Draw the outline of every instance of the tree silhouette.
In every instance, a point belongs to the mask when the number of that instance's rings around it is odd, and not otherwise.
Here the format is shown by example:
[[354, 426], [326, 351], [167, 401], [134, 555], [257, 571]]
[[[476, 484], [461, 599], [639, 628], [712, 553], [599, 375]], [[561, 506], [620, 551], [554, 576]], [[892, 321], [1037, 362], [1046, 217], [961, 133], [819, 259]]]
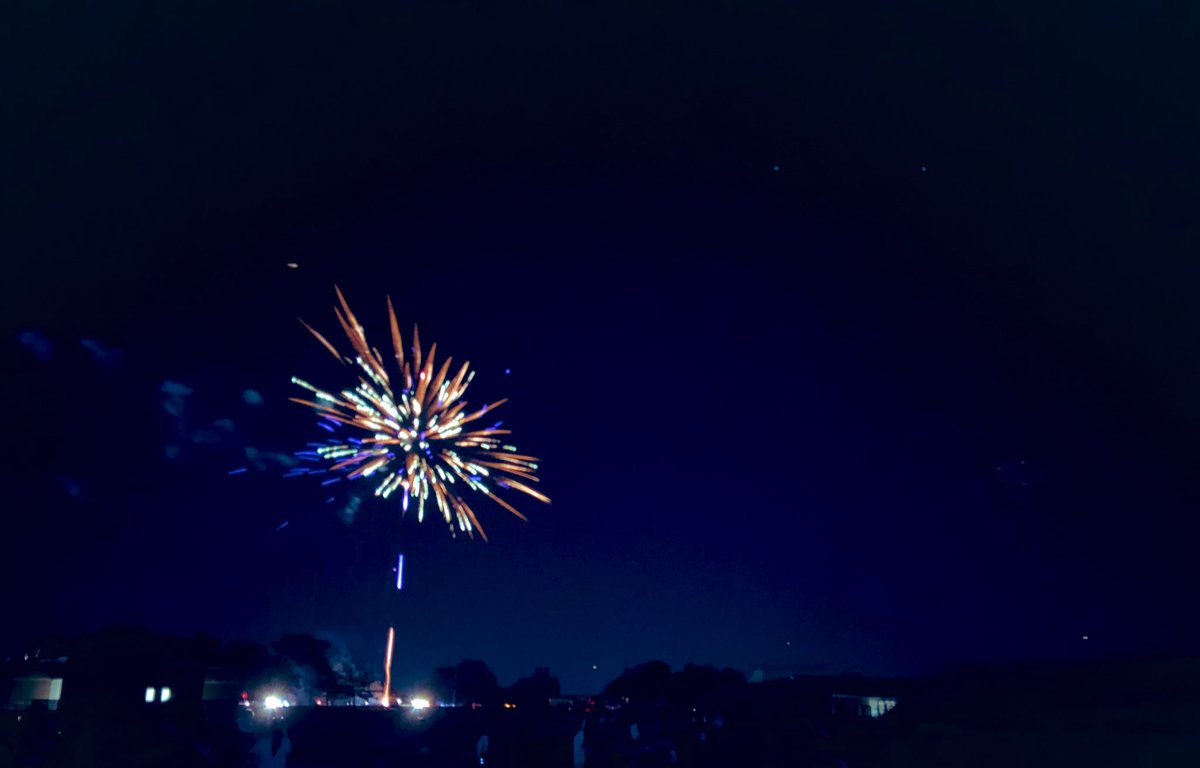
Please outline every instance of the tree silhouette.
[[285, 660], [295, 665], [309, 669], [314, 674], [313, 683], [323, 691], [333, 690], [338, 684], [338, 678], [331, 665], [328, 655], [332, 645], [327, 641], [319, 639], [309, 634], [289, 634], [271, 644], [276, 653]]
[[259, 643], [239, 640], [235, 640], [227, 643], [214, 653], [213, 666], [227, 670], [234, 676], [243, 680], [248, 680], [260, 675], [268, 669], [272, 663], [271, 652], [267, 647]]
[[687, 663], [684, 669], [671, 676], [667, 690], [668, 704], [675, 709], [684, 710], [697, 707], [702, 708], [717, 702], [728, 701], [742, 692], [746, 683], [745, 675], [739, 671], [729, 668], [718, 670], [711, 666], [702, 666]]
[[625, 670], [620, 676], [608, 684], [603, 692], [606, 697], [626, 697], [632, 702], [652, 702], [661, 701], [666, 698], [671, 679], [671, 670], [666, 662], [654, 660]]
[[550, 673], [549, 669], [539, 667], [529, 676], [518, 679], [514, 684], [505, 690], [505, 700], [520, 707], [548, 706], [550, 699], [560, 695], [560, 684], [558, 679]]
[[500, 699], [501, 689], [496, 677], [484, 662], [477, 660], [465, 659], [455, 666], [440, 667], [436, 670], [435, 691], [441, 701], [463, 705], [478, 704], [490, 707], [496, 705]]

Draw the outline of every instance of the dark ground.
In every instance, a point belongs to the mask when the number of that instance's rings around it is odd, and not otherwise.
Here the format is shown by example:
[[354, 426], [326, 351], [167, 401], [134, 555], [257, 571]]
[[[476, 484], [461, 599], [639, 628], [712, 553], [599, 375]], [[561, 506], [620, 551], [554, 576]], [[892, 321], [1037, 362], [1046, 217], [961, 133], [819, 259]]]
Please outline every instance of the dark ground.
[[[820, 768], [882, 766], [1189, 766], [1200, 751], [1200, 699], [1200, 660], [1162, 659], [1056, 667], [983, 667], [921, 680], [883, 680], [849, 676], [804, 678], [703, 688], [685, 685], [686, 671], [664, 679], [658, 689], [645, 675], [628, 700], [612, 697], [582, 704], [573, 711], [526, 703], [516, 709], [434, 709], [420, 715], [408, 709], [312, 707], [290, 709], [280, 720], [291, 740], [287, 766], [309, 768], [344, 766], [476, 766], [479, 736], [488, 734], [487, 766], [572, 766], [572, 738], [584, 723], [588, 766], [631, 768], [668, 765], [693, 766], [790, 766]], [[260, 724], [255, 731], [237, 705], [204, 705], [183, 701], [155, 709], [94, 706], [65, 698], [59, 712], [4, 712], [0, 765], [242, 766], [255, 740], [270, 732]], [[832, 713], [829, 694], [873, 691], [897, 697], [897, 709], [877, 720]]]

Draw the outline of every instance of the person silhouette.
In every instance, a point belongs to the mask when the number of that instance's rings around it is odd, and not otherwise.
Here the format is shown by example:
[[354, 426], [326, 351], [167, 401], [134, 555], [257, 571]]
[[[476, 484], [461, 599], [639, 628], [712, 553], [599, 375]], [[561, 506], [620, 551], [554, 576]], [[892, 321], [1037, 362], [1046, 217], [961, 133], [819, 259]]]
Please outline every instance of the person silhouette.
[[265, 734], [256, 742], [251, 754], [256, 757], [259, 768], [286, 768], [288, 754], [291, 750], [291, 743], [283, 727], [276, 725], [271, 730], [269, 735]]

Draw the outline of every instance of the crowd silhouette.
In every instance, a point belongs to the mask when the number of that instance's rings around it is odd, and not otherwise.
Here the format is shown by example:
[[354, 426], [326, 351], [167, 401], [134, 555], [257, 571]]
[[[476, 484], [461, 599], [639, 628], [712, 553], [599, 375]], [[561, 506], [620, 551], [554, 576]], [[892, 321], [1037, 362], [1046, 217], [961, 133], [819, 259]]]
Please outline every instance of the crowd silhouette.
[[[502, 766], [516, 768], [641, 768], [744, 766], [826, 768], [933, 765], [1182, 765], [1200, 751], [1200, 704], [1187, 692], [1200, 690], [1200, 660], [1174, 658], [1055, 667], [983, 667], [920, 680], [882, 680], [853, 675], [791, 676], [751, 683], [737, 670], [690, 665], [676, 671], [656, 660], [629, 668], [597, 693], [565, 697], [551, 670], [540, 669], [504, 688], [483, 661], [468, 660], [433, 671], [428, 686], [437, 700], [427, 709], [369, 703], [377, 693], [350, 665], [330, 663], [328, 643], [297, 634], [267, 646], [159, 636], [123, 628], [71, 642], [48, 640], [31, 653], [7, 660], [1, 682], [9, 687], [0, 733], [0, 766], [209, 766], [319, 768], [338, 766]], [[55, 701], [24, 700], [16, 693], [38, 674], [62, 678], [61, 697]], [[264, 680], [289, 692], [291, 707], [269, 709], [249, 696]], [[887, 694], [888, 707], [857, 705], [879, 694]]]

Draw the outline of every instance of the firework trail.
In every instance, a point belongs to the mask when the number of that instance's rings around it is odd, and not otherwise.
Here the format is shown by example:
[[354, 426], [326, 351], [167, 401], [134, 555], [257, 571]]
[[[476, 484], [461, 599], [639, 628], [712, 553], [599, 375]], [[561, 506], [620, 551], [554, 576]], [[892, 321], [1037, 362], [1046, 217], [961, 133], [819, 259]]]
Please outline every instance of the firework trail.
[[550, 499], [529, 485], [536, 482], [537, 458], [517, 453], [517, 448], [501, 439], [512, 432], [497, 424], [487, 428], [467, 428], [506, 400], [497, 401], [470, 412], [463, 397], [475, 374], [466, 362], [451, 376], [451, 357], [436, 367], [436, 343], [425, 353], [414, 325], [411, 355], [407, 357], [390, 297], [387, 305], [396, 369], [390, 374], [378, 349], [368, 345], [364, 331], [339, 289], [335, 288], [340, 306], [334, 312], [355, 354], [346, 357], [319, 332], [301, 321], [317, 340], [343, 364], [357, 369], [358, 386], [334, 394], [293, 376], [292, 382], [312, 393], [313, 399], [289, 398], [314, 410], [321, 420], [318, 425], [330, 432], [343, 428], [357, 430], [359, 436], [308, 444], [309, 450], [296, 453], [302, 460], [326, 465], [320, 470], [300, 469], [303, 474], [341, 473], [348, 479], [379, 477], [374, 494], [385, 499], [398, 492], [405, 512], [412, 501], [416, 502], [418, 521], [423, 521], [427, 502], [431, 500], [451, 529], [488, 539], [466, 497], [475, 492], [490, 499], [523, 520], [525, 516], [495, 492], [496, 487], [520, 492], [548, 504]]

